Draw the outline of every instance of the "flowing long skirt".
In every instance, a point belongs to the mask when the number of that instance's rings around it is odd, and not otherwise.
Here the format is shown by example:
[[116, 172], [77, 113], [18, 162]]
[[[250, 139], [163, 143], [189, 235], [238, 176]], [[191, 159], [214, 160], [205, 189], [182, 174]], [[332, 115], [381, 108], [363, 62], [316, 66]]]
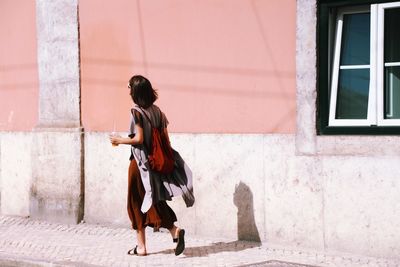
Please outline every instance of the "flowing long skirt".
[[136, 161], [133, 158], [130, 163], [128, 175], [128, 185], [127, 208], [128, 214], [132, 224], [132, 228], [136, 230], [142, 229], [148, 226], [152, 227], [157, 230], [161, 227], [171, 229], [174, 223], [177, 219], [175, 214], [173, 210], [169, 207], [166, 201], [160, 201], [156, 203], [145, 213], [141, 213], [141, 207], [145, 193], [140, 174]]

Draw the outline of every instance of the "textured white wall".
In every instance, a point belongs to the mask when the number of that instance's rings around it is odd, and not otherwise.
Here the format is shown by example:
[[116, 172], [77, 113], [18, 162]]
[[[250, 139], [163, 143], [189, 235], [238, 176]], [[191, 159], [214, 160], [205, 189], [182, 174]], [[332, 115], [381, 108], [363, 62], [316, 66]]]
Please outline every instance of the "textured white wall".
[[[331, 250], [390, 258], [400, 258], [400, 193], [400, 170], [397, 166], [400, 161], [400, 136], [317, 136], [315, 126], [316, 102], [316, 42], [315, 38], [316, 0], [298, 0], [297, 5], [297, 108], [297, 135], [284, 135], [176, 134], [171, 136], [172, 143], [193, 170], [196, 201], [194, 208], [186, 209], [182, 200], [178, 198], [171, 203], [179, 218], [179, 224], [191, 233], [207, 236], [260, 239], [275, 244], [321, 250]], [[81, 164], [79, 159], [83, 152], [80, 146], [81, 138], [78, 128], [54, 138], [58, 133], [45, 132], [27, 133], [0, 133], [0, 170], [1, 214], [26, 216], [32, 203], [31, 188], [35, 188], [42, 182], [41, 188], [44, 198], [53, 192], [60, 192], [60, 186], [65, 188], [57, 196], [50, 196], [50, 202], [65, 194], [73, 194], [74, 203], [79, 202]], [[126, 211], [127, 175], [129, 147], [113, 147], [108, 143], [108, 133], [87, 132], [85, 136], [84, 159], [85, 221], [92, 223], [103, 223], [130, 226]], [[58, 145], [54, 148], [48, 149], [39, 143], [33, 145], [31, 140], [44, 142], [49, 138]], [[63, 160], [57, 147], [69, 147], [67, 161]], [[44, 180], [31, 178], [36, 174], [44, 175]], [[56, 167], [65, 162], [62, 168], [53, 168], [52, 161]], [[73, 173], [69, 179], [68, 172]]]
[[[189, 233], [205, 236], [219, 236], [233, 238], [261, 239], [272, 244], [319, 250], [337, 251], [397, 259], [400, 254], [400, 202], [400, 168], [396, 167], [400, 161], [400, 155], [393, 155], [389, 150], [388, 155], [296, 155], [295, 135], [243, 135], [175, 134], [170, 137], [173, 144], [193, 170], [196, 201], [194, 208], [186, 208], [181, 198], [174, 199], [170, 204], [177, 213], [179, 225], [187, 229]], [[130, 227], [126, 210], [127, 176], [129, 147], [113, 147], [108, 143], [108, 133], [85, 133], [85, 220], [89, 223], [109, 224], [126, 227]], [[30, 188], [36, 186], [31, 178], [32, 166], [32, 133], [0, 133], [0, 167], [1, 214], [28, 216]], [[74, 181], [54, 183], [52, 191], [57, 192], [57, 188]], [[64, 169], [67, 174], [70, 163]]]
[[38, 51], [38, 60], [39, 82], [40, 86], [39, 95], [39, 126], [46, 127], [80, 127], [80, 70], [79, 47], [78, 18], [78, 0], [36, 0], [36, 19]]
[[327, 249], [346, 251], [358, 254], [371, 255], [379, 257], [399, 258], [400, 252], [400, 204], [400, 179], [399, 156], [371, 156], [365, 157], [343, 156], [322, 157], [324, 188], [324, 210], [325, 232], [325, 245]]
[[128, 146], [122, 146], [114, 147], [110, 144], [107, 133], [85, 133], [85, 187], [85, 213], [84, 218], [87, 223], [111, 223], [117, 225], [129, 225], [129, 219], [126, 210], [127, 182], [130, 150]]
[[32, 178], [31, 158], [32, 138], [32, 133], [2, 132], [0, 135], [0, 208], [0, 213], [8, 215], [29, 216], [29, 205], [30, 189]]
[[[340, 156], [322, 155], [300, 156], [295, 154], [295, 139], [293, 135], [192, 135], [181, 134], [172, 136], [172, 144], [182, 155], [193, 170], [196, 201], [194, 208], [186, 209], [180, 197], [171, 203], [177, 214], [180, 224], [191, 232], [204, 236], [247, 237], [254, 238], [258, 235], [260, 239], [276, 244], [304, 247], [322, 250], [328, 249], [370, 255], [392, 257], [400, 251], [400, 238], [396, 236], [400, 222], [399, 197], [396, 193], [400, 186], [400, 181], [395, 180], [400, 174], [400, 169], [394, 167], [400, 158], [388, 152], [390, 156], [380, 155], [350, 155]], [[89, 222], [128, 223], [125, 202], [129, 148], [113, 148], [108, 142], [106, 133], [87, 133], [86, 138], [86, 188], [85, 217]], [[113, 206], [114, 211], [106, 207]]]
[[81, 221], [83, 214], [83, 139], [81, 126], [80, 93], [79, 27], [78, 22], [78, 0], [36, 0], [36, 16], [39, 84], [39, 100], [38, 121], [33, 138], [32, 173], [32, 189], [30, 197], [30, 213], [32, 217], [70, 223], [75, 223]]
[[83, 213], [82, 207], [83, 187], [81, 187], [83, 182], [83, 168], [82, 161], [83, 157], [82, 138], [83, 134], [79, 128], [47, 129], [41, 129], [33, 133], [32, 156], [32, 182], [30, 199], [30, 210], [31, 216], [36, 218], [67, 223], [77, 223], [82, 219]]
[[[313, 162], [304, 174], [312, 177], [317, 174], [322, 196], [321, 201], [321, 225], [315, 224], [316, 228], [322, 226], [322, 239], [321, 248], [328, 250], [335, 250], [374, 256], [399, 258], [400, 253], [400, 239], [398, 233], [400, 229], [399, 195], [395, 193], [400, 190], [400, 182], [397, 178], [400, 173], [400, 168], [396, 167], [400, 161], [400, 136], [316, 136], [316, 130], [317, 64], [317, 42], [316, 37], [317, 23], [316, 10], [317, 0], [297, 0], [296, 59], [297, 108], [296, 158], [308, 156]], [[298, 166], [292, 170], [300, 175], [305, 166]], [[315, 208], [303, 201], [304, 209]], [[306, 239], [311, 241], [311, 237]]]

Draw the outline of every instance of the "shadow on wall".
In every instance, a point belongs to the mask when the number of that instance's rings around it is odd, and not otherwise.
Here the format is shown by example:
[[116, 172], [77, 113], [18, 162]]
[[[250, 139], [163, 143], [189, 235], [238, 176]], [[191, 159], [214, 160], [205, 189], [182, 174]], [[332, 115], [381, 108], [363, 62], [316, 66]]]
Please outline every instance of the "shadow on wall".
[[237, 217], [238, 240], [244, 240], [257, 242], [261, 242], [258, 230], [255, 222], [253, 202], [253, 195], [249, 187], [244, 182], [240, 182], [235, 188], [233, 199], [234, 204], [238, 208]]
[[[242, 251], [250, 248], [259, 247], [261, 244], [259, 233], [255, 222], [253, 204], [253, 195], [249, 187], [241, 181], [235, 188], [235, 191], [233, 197], [233, 201], [238, 210], [238, 240], [230, 242], [218, 242], [203, 246], [193, 247], [187, 247], [183, 254], [187, 257], [206, 257], [212, 254], [223, 252]], [[154, 254], [170, 254], [175, 252], [171, 249], [155, 252]]]

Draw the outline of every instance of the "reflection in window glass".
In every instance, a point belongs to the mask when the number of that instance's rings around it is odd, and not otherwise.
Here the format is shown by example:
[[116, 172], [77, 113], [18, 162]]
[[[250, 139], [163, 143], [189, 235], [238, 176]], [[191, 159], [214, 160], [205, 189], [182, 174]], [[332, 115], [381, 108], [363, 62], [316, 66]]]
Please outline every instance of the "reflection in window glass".
[[396, 8], [390, 9], [385, 10], [385, 15], [384, 46], [385, 62], [400, 62], [400, 35], [399, 31], [400, 23], [400, 8]]
[[359, 13], [357, 14], [348, 14], [343, 16], [343, 30], [341, 52], [340, 65], [370, 65], [370, 13]]
[[369, 69], [345, 69], [339, 71], [339, 80], [337, 98], [336, 119], [367, 119], [368, 104], [369, 84], [370, 73]]
[[385, 67], [385, 89], [384, 93], [385, 101], [385, 119], [400, 119], [400, 66], [396, 67]]

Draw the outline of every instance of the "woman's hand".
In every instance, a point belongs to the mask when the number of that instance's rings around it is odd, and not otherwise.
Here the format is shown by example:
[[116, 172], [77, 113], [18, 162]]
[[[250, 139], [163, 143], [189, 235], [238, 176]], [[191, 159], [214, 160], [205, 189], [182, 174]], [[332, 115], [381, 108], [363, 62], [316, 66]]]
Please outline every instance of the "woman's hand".
[[137, 133], [131, 138], [127, 137], [127, 138], [122, 137], [113, 133], [109, 135], [109, 139], [111, 143], [113, 146], [117, 146], [121, 144], [132, 145], [139, 145], [143, 143], [143, 129], [139, 126], [137, 126]]
[[120, 144], [122, 144], [122, 140], [123, 141], [121, 136], [117, 135], [110, 134], [109, 137], [110, 141], [112, 145], [117, 146]]

